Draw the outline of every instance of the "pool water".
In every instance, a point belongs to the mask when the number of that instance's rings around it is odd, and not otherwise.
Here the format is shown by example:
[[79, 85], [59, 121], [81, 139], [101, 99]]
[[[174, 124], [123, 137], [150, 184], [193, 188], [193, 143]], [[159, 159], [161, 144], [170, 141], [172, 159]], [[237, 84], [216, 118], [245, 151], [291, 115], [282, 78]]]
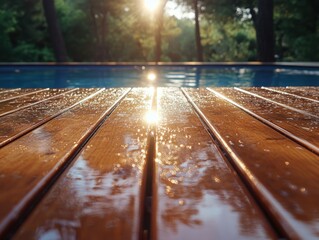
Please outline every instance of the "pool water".
[[240, 87], [263, 86], [276, 86], [280, 87], [291, 86], [319, 86], [319, 67], [283, 66], [248, 66], [230, 65], [229, 64], [224, 66], [220, 65], [216, 66], [196, 66], [192, 65], [170, 66], [151, 66], [135, 65], [125, 66], [81, 65], [65, 65], [61, 66], [49, 65], [4, 65], [0, 66], [0, 88], [54, 88], [79, 87], [83, 88], [94, 87], [145, 87], [149, 86], [172, 87]]

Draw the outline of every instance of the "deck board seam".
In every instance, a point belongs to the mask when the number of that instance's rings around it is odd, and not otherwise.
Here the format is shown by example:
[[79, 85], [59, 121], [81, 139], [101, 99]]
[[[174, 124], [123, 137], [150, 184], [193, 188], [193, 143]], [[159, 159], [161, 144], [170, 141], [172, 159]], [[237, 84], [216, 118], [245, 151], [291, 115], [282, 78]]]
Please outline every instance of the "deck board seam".
[[61, 96], [61, 95], [65, 95], [66, 94], [77, 90], [79, 88], [73, 88], [75, 89], [71, 89], [65, 92], [60, 93], [56, 95], [52, 96], [48, 98], [43, 99], [25, 106], [8, 111], [0, 114], [0, 117], [2, 117], [13, 113], [27, 108], [44, 102]]
[[49, 90], [49, 88], [45, 88], [43, 89], [38, 90], [28, 93], [24, 94], [9, 98], [1, 100], [0, 99], [0, 103], [13, 100], [19, 98], [34, 94], [39, 93], [44, 91]]
[[295, 94], [290, 93], [283, 91], [278, 90], [266, 87], [261, 87], [261, 88], [269, 91], [278, 93], [290, 96], [294, 96], [293, 97], [302, 99], [314, 102], [319, 103], [319, 101], [314, 99], [305, 97]]
[[[131, 87], [121, 95], [101, 116], [94, 125], [90, 131], [86, 134], [78, 145], [72, 150], [63, 163], [59, 163], [48, 172], [30, 192], [20, 200], [19, 204], [14, 207], [10, 214], [5, 217], [0, 224], [0, 237], [2, 237], [10, 239], [27, 218], [28, 216], [45, 195], [51, 188], [54, 184], [76, 157], [82, 150], [87, 143], [95, 134], [103, 123], [108, 119], [110, 115], [116, 108], [125, 97], [131, 90]], [[76, 105], [85, 101], [95, 96], [105, 90], [104, 88], [94, 93], [77, 103]], [[54, 170], [59, 169], [56, 171]]]
[[[270, 99], [259, 95], [248, 91], [237, 87], [234, 87], [234, 89], [243, 93], [256, 97], [274, 104], [278, 105], [282, 107], [299, 113], [305, 115], [315, 118], [319, 119], [319, 116], [312, 114], [306, 111], [302, 110], [293, 107], [287, 106], [289, 105], [283, 104], [281, 103]], [[208, 89], [210, 89], [209, 87]]]
[[244, 107], [238, 103], [232, 100], [220, 93], [210, 88], [206, 88], [218, 97], [228, 102], [237, 107], [266, 125], [270, 127], [290, 139], [309, 150], [310, 151], [318, 155], [319, 155], [319, 148], [315, 145], [304, 139], [297, 136], [283, 128], [260, 116], [252, 111]]
[[1, 142], [0, 143], [0, 149], [6, 145], [23, 136], [35, 129], [43, 125], [53, 119], [68, 111], [73, 108], [86, 101], [93, 97], [100, 92], [101, 92], [104, 90], [102, 89], [98, 91], [75, 103], [72, 105], [59, 111], [55, 114], [51, 115], [51, 116], [44, 119], [28, 128], [9, 138]]
[[[152, 217], [153, 195], [153, 188], [155, 172], [156, 147], [157, 127], [155, 123], [149, 123], [149, 127], [148, 132], [146, 149], [147, 151], [144, 170], [143, 176], [142, 187], [142, 194], [141, 198], [144, 201], [141, 201], [140, 208], [142, 212], [140, 220], [140, 234], [139, 232], [140, 239], [148, 240], [151, 239], [152, 231]], [[153, 96], [151, 104], [151, 111], [157, 112], [157, 88], [154, 88], [153, 92]]]
[[[277, 208], [281, 208], [275, 202], [272, 196], [264, 186], [245, 165], [239, 156], [232, 150], [230, 146], [221, 135], [217, 129], [213, 125], [192, 99], [190, 95], [182, 88], [182, 91], [196, 113], [208, 131], [211, 137], [214, 141], [218, 147], [224, 154], [230, 165], [238, 175], [243, 184], [246, 188], [263, 214], [277, 234], [279, 239], [286, 239], [289, 235], [279, 221], [277, 221], [276, 213], [276, 209], [270, 209], [266, 206], [277, 206]], [[289, 225], [288, 227], [291, 232], [294, 232], [292, 227]], [[263, 198], [258, 197], [258, 192], [260, 196], [263, 196]]]

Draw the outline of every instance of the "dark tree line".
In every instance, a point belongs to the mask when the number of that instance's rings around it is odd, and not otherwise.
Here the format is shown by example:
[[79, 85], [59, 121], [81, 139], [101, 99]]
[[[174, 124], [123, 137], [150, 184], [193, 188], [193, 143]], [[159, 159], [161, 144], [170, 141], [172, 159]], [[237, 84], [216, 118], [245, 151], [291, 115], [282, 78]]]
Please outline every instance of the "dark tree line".
[[189, 12], [193, 12], [194, 19], [181, 19], [168, 15], [165, 10], [168, 0], [161, 0], [158, 8], [151, 18], [149, 13], [143, 9], [142, 0], [126, 0], [110, 1], [88, 0], [29, 0], [25, 1], [11, 0], [1, 0], [0, 15], [0, 61], [156, 61], [256, 61], [271, 62], [276, 60], [293, 61], [319, 61], [319, 45], [318, 14], [319, 4], [317, 0], [294, 1], [274, 0], [175, 0]]

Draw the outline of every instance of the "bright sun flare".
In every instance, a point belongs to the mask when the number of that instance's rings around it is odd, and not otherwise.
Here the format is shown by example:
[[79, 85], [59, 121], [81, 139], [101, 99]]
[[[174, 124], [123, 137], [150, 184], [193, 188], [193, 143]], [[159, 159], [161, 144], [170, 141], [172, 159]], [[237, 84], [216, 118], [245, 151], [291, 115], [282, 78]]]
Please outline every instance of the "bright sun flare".
[[158, 115], [156, 111], [152, 110], [150, 111], [148, 111], [145, 116], [145, 119], [148, 124], [156, 124], [158, 120]]
[[144, 4], [147, 10], [152, 12], [155, 11], [159, 4], [159, 0], [144, 0]]
[[156, 80], [157, 77], [155, 73], [153, 72], [151, 72], [147, 74], [147, 79], [152, 82]]

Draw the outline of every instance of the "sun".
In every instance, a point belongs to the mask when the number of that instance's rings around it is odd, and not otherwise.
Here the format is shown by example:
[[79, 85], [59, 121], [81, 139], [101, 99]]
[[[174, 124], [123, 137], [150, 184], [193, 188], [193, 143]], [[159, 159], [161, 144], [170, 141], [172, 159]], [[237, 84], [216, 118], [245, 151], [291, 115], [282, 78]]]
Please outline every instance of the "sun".
[[147, 10], [151, 12], [153, 12], [158, 8], [159, 4], [159, 1], [161, 0], [144, 0], [144, 5]]

